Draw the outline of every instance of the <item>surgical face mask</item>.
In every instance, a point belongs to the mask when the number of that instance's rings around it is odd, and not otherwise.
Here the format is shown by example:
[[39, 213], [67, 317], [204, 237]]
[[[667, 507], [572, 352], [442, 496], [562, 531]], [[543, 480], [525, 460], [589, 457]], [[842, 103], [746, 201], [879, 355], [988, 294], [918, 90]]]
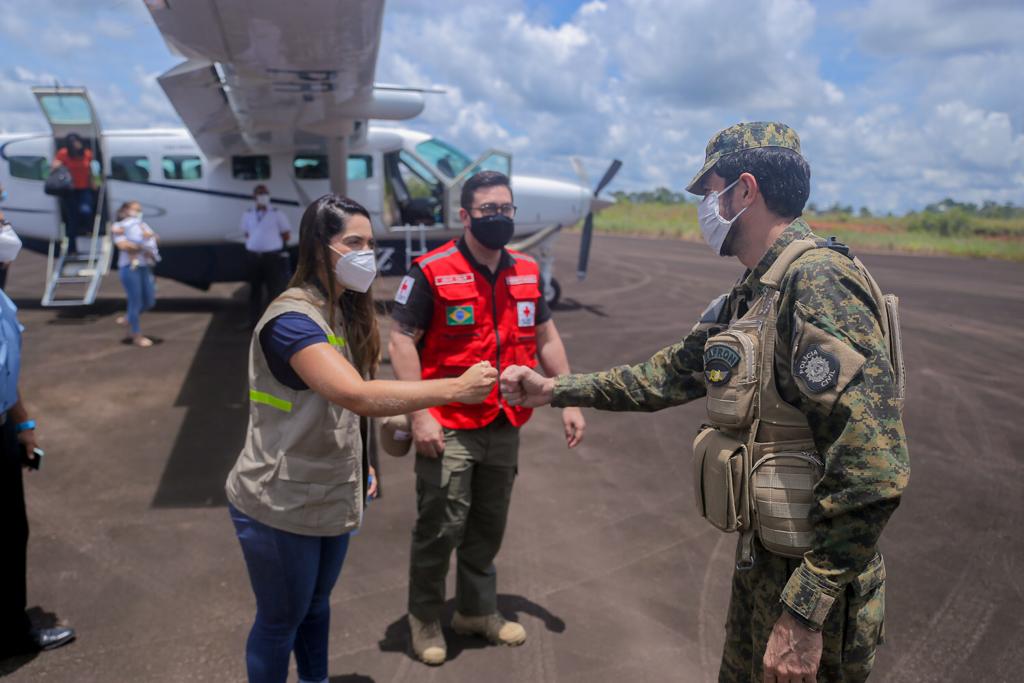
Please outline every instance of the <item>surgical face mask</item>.
[[264, 208], [270, 205], [270, 194], [259, 194], [255, 196], [257, 205]]
[[5, 221], [0, 226], [0, 263], [9, 263], [15, 260], [21, 250], [22, 242], [10, 224]]
[[499, 214], [479, 217], [471, 217], [470, 231], [475, 239], [488, 249], [498, 250], [508, 244], [514, 234], [514, 222], [512, 218]]
[[744, 207], [730, 220], [724, 219], [720, 213], [720, 200], [731, 188], [737, 184], [738, 179], [719, 192], [715, 191], [708, 192], [698, 207], [698, 222], [705, 240], [716, 254], [723, 257], [722, 248], [732, 225], [749, 207]]
[[8, 197], [8, 193], [6, 190], [2, 190], [1, 192], [0, 190], [0, 202], [6, 201]]
[[336, 279], [341, 286], [353, 291], [364, 293], [369, 289], [377, 273], [375, 254], [373, 250], [352, 251], [344, 254], [333, 247], [328, 247], [340, 256], [334, 269]]

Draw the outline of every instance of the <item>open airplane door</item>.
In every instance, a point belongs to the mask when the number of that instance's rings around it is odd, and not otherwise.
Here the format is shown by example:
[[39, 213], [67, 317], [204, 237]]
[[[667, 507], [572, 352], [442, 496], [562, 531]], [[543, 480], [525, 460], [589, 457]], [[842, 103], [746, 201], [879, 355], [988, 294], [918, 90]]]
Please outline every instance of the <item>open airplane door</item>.
[[[106, 209], [106, 184], [101, 182], [95, 205], [91, 232], [78, 240], [77, 253], [70, 253], [62, 224], [55, 232], [55, 239], [50, 241], [46, 290], [42, 302], [44, 306], [88, 305], [94, 302], [102, 278], [109, 268], [111, 249], [108, 235], [101, 235]], [[84, 144], [93, 151], [93, 175], [102, 177], [104, 157], [102, 130], [97, 114], [86, 89], [82, 87], [33, 87], [32, 91], [50, 127], [55, 140], [55, 150], [68, 134], [75, 133], [81, 137]], [[88, 249], [81, 249], [83, 240], [88, 240]]]
[[500, 172], [511, 178], [512, 158], [510, 154], [499, 150], [491, 149], [486, 152], [475, 161], [469, 165], [453, 179], [444, 179], [444, 213], [446, 228], [454, 230], [461, 230], [463, 226], [459, 217], [460, 201], [463, 184], [471, 176], [482, 170], [492, 170]]
[[87, 143], [91, 141], [94, 154], [96, 153], [101, 141], [101, 126], [86, 89], [82, 87], [33, 87], [32, 91], [38, 102], [50, 126], [55, 138], [62, 138], [71, 133], [78, 133]]

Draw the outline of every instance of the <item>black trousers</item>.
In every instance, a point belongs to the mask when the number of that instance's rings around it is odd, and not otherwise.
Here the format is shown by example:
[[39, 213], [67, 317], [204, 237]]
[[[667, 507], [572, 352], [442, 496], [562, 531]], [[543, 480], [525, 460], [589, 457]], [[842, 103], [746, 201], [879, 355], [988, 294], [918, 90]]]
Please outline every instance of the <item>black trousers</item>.
[[284, 291], [291, 276], [289, 254], [285, 251], [259, 252], [251, 252], [247, 253], [248, 276], [250, 287], [249, 310], [249, 323], [254, 326], [258, 321], [266, 305]]
[[29, 532], [25, 503], [20, 452], [13, 422], [9, 420], [0, 429], [0, 558], [0, 656], [6, 650], [16, 650], [26, 643], [31, 625], [26, 613], [27, 599], [26, 577], [27, 567], [27, 547]]

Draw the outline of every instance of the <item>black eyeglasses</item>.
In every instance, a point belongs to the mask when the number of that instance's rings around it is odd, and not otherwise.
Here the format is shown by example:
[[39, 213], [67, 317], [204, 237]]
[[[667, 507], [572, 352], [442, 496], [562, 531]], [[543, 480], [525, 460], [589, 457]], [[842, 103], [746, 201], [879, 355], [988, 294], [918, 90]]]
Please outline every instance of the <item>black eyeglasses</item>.
[[493, 216], [499, 214], [511, 218], [515, 216], [517, 207], [512, 204], [505, 204], [488, 203], [475, 207], [471, 207], [471, 210], [479, 211], [484, 216]]

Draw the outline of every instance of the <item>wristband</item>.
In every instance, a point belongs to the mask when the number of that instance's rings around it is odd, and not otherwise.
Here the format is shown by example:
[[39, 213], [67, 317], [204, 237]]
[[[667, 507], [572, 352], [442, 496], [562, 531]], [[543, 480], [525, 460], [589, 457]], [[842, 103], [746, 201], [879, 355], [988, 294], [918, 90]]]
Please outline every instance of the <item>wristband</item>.
[[35, 420], [27, 420], [27, 421], [20, 423], [16, 426], [16, 433], [20, 433], [24, 431], [32, 430], [36, 430], [36, 424]]

